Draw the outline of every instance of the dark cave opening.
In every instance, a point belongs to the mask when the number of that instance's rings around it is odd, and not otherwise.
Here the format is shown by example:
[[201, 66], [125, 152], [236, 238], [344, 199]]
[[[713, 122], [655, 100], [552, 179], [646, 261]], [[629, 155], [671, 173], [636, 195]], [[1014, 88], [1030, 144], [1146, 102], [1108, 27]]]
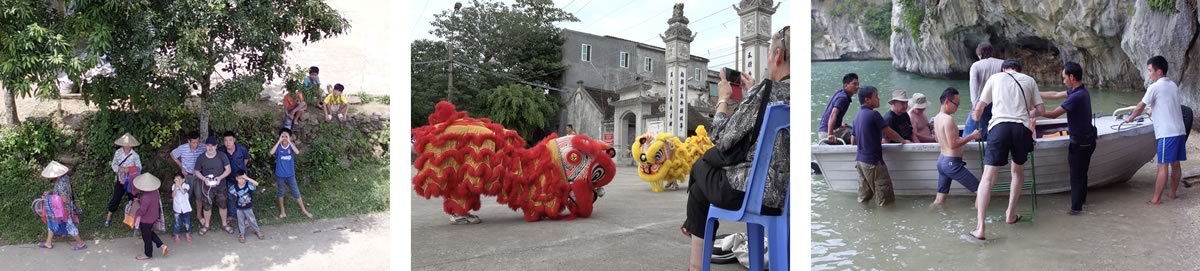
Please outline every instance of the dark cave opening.
[[1059, 48], [1052, 41], [1036, 36], [1021, 36], [1014, 39], [1005, 39], [991, 31], [984, 31], [992, 33], [982, 33], [974, 39], [966, 38], [962, 41], [965, 49], [971, 55], [971, 59], [978, 60], [975, 51], [976, 46], [986, 40], [992, 44], [994, 49], [993, 57], [1001, 59], [1017, 59], [1022, 65], [1024, 73], [1035, 78], [1039, 85], [1055, 86], [1061, 84], [1061, 69], [1063, 61]]

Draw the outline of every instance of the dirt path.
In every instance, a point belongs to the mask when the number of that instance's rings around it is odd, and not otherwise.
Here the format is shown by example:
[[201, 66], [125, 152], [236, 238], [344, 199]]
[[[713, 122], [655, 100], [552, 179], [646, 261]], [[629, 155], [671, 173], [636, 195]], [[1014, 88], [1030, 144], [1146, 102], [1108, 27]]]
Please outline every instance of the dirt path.
[[76, 270], [80, 268], [114, 270], [335, 270], [346, 267], [345, 263], [354, 263], [355, 270], [388, 270], [390, 265], [389, 255], [390, 215], [385, 212], [355, 217], [321, 220], [308, 223], [267, 226], [263, 229], [267, 240], [257, 240], [251, 234], [245, 244], [238, 243], [236, 236], [219, 231], [203, 236], [194, 235], [192, 245], [182, 241], [176, 244], [167, 233], [159, 235], [170, 248], [170, 255], [164, 258], [156, 250], [154, 259], [147, 261], [137, 261], [133, 258], [141, 254], [143, 241], [131, 237], [107, 240], [86, 240], [88, 248], [82, 251], [72, 251], [68, 242], [57, 241], [54, 249], [41, 249], [32, 244], [0, 246], [0, 262], [4, 263], [4, 270]]

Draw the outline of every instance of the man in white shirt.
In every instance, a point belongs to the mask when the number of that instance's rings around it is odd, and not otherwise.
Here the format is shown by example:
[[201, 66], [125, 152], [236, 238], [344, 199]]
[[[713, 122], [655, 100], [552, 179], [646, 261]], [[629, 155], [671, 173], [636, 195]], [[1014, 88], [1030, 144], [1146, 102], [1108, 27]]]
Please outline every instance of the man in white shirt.
[[1177, 85], [1165, 76], [1168, 70], [1168, 63], [1163, 56], [1154, 56], [1147, 61], [1147, 69], [1149, 77], [1154, 82], [1147, 88], [1147, 92], [1132, 114], [1125, 118], [1125, 122], [1132, 122], [1148, 105], [1151, 109], [1150, 115], [1153, 119], [1154, 132], [1156, 137], [1157, 167], [1157, 174], [1155, 191], [1149, 204], [1157, 205], [1161, 203], [1161, 197], [1167, 181], [1168, 173], [1170, 173], [1172, 187], [1171, 192], [1168, 196], [1172, 199], [1176, 199], [1181, 175], [1181, 167], [1179, 161], [1186, 161], [1185, 132]]
[[[979, 60], [972, 64], [969, 73], [970, 78], [969, 84], [971, 112], [977, 106], [981, 95], [981, 91], [987, 80], [993, 75], [1001, 72], [1001, 67], [1004, 61], [993, 57], [993, 48], [991, 44], [987, 42], [981, 42], [976, 49], [976, 54]], [[965, 124], [963, 132], [969, 133], [978, 129], [982, 129], [983, 139], [986, 139], [988, 122], [992, 116], [990, 107], [984, 107], [983, 115], [978, 122], [972, 118], [968, 117]]]
[[986, 211], [988, 207], [992, 187], [999, 169], [1012, 161], [1011, 169], [1012, 179], [1009, 203], [1006, 213], [1006, 222], [1013, 225], [1022, 219], [1015, 213], [1025, 176], [1023, 166], [1034, 146], [1032, 119], [1036, 118], [1044, 112], [1044, 106], [1035, 79], [1020, 72], [1022, 67], [1018, 61], [1011, 59], [1003, 62], [1002, 72], [993, 75], [985, 82], [979, 101], [971, 116], [978, 121], [983, 114], [985, 106], [991, 105], [993, 118], [988, 124], [988, 132], [983, 175], [977, 194], [976, 205], [978, 222], [976, 230], [966, 234], [969, 238], [982, 241], [986, 238], [984, 234]]

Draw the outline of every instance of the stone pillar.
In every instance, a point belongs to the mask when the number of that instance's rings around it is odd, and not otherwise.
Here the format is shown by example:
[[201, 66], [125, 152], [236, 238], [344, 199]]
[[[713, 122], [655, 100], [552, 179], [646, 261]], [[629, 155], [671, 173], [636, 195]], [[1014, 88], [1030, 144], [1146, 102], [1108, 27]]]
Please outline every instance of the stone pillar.
[[768, 52], [772, 35], [771, 16], [775, 13], [778, 6], [774, 4], [772, 0], [742, 0], [734, 9], [740, 17], [742, 47], [745, 51], [741, 54], [744, 61], [743, 66], [738, 68], [741, 72], [747, 72], [752, 75], [755, 80], [762, 80], [767, 74]]
[[665, 44], [666, 51], [665, 56], [667, 77], [665, 81], [667, 86], [666, 97], [666, 116], [664, 122], [665, 126], [664, 131], [680, 137], [687, 137], [687, 110], [688, 104], [686, 94], [690, 56], [689, 46], [696, 36], [686, 25], [690, 22], [683, 14], [684, 3], [675, 4], [673, 15], [668, 21], [669, 28], [661, 37]]

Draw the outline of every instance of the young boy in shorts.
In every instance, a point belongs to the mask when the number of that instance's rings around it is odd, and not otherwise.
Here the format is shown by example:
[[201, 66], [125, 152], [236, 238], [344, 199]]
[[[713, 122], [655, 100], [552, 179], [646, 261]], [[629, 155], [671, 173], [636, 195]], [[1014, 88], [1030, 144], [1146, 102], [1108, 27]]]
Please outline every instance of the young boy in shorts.
[[1161, 204], [1161, 196], [1167, 182], [1169, 172], [1172, 186], [1168, 197], [1174, 200], [1177, 196], [1177, 192], [1181, 177], [1181, 170], [1180, 161], [1186, 161], [1185, 131], [1183, 121], [1178, 86], [1166, 76], [1168, 69], [1168, 63], [1164, 57], [1156, 56], [1149, 59], [1147, 63], [1147, 69], [1152, 83], [1132, 114], [1125, 118], [1125, 122], [1131, 122], [1144, 111], [1147, 106], [1151, 107], [1151, 112], [1156, 140], [1157, 164], [1157, 175], [1155, 187], [1155, 191], [1149, 204], [1156, 205]]

